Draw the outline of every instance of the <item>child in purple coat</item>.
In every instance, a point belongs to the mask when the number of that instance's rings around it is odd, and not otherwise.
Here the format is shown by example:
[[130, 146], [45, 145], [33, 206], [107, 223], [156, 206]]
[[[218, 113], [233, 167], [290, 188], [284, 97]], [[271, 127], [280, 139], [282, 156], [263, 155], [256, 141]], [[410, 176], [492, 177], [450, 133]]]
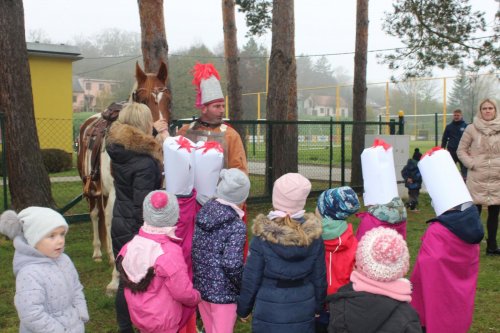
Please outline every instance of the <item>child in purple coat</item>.
[[200, 291], [202, 300], [199, 305], [199, 309], [206, 333], [232, 333], [236, 319], [236, 299], [239, 295], [243, 268], [243, 252], [246, 236], [246, 227], [242, 219], [244, 213], [241, 208], [249, 193], [250, 182], [246, 174], [238, 169], [222, 169], [216, 192], [216, 198], [208, 201], [201, 209], [197, 215], [192, 247], [192, 252], [194, 279], [194, 287]]

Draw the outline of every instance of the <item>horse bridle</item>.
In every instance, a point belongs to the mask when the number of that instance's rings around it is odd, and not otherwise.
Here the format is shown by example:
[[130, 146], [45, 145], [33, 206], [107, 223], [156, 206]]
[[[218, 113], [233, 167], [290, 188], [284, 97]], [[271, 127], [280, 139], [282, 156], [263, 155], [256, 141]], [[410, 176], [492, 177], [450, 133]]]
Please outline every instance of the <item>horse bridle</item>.
[[[160, 102], [163, 97], [163, 94], [169, 90], [167, 87], [161, 87], [157, 88], [153, 88], [152, 90], [145, 100], [139, 100], [138, 95], [139, 91], [145, 91], [147, 94], [148, 90], [145, 88], [139, 88], [133, 91], [132, 94], [132, 100], [135, 102], [145, 104], [146, 104], [146, 106], [151, 99], [152, 96], [156, 105], [159, 105]], [[159, 115], [160, 119], [162, 119], [162, 115], [160, 111], [159, 110]]]

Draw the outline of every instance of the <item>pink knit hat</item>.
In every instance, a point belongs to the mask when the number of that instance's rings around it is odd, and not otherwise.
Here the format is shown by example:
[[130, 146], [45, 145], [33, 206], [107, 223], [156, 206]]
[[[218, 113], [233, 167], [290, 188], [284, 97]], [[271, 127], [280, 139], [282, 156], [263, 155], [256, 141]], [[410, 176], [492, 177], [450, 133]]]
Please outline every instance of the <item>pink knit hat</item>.
[[303, 209], [311, 189], [311, 184], [309, 180], [303, 176], [297, 173], [287, 173], [276, 180], [274, 184], [272, 198], [273, 207], [278, 210], [293, 214]]
[[367, 232], [360, 240], [356, 253], [356, 270], [373, 280], [385, 282], [396, 280], [405, 276], [409, 269], [409, 254], [406, 242], [399, 233], [392, 229], [381, 227], [377, 227]]

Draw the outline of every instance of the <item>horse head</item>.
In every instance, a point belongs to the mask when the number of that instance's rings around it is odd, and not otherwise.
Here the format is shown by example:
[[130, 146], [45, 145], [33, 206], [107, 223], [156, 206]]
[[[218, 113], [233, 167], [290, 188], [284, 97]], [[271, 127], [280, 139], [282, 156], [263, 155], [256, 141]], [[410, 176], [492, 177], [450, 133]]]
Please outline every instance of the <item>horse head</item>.
[[161, 119], [166, 120], [168, 124], [170, 120], [170, 112], [169, 108], [171, 100], [171, 95], [169, 90], [166, 86], [168, 73], [166, 65], [162, 60], [158, 73], [145, 73], [141, 68], [137, 62], [136, 65], [136, 72], [137, 88], [132, 94], [132, 98], [135, 102], [142, 103], [148, 106], [152, 113], [153, 119], [155, 121]]

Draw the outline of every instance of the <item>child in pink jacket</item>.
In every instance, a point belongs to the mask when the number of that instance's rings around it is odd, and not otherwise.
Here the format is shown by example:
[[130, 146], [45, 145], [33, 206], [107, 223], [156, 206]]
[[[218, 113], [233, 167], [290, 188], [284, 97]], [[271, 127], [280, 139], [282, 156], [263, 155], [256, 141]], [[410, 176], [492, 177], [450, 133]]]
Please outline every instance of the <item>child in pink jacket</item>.
[[144, 224], [134, 238], [122, 248], [117, 258], [117, 266], [125, 287], [125, 294], [132, 322], [142, 333], [176, 333], [188, 318], [185, 314], [184, 307], [195, 307], [200, 301], [200, 293], [194, 289], [188, 274], [182, 250], [179, 244], [180, 239], [175, 236], [175, 226], [179, 217], [179, 207], [175, 195], [162, 191], [153, 191], [146, 196], [143, 205]]

